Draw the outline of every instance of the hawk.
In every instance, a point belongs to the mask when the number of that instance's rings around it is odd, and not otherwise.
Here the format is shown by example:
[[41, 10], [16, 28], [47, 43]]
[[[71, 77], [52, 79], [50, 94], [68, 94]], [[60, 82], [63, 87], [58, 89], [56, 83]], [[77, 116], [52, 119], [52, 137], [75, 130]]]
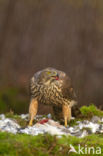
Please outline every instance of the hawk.
[[34, 117], [37, 113], [38, 108], [38, 104], [41, 103], [47, 105], [51, 105], [53, 108], [54, 114], [57, 114], [59, 109], [60, 108], [61, 108], [65, 124], [66, 127], [67, 125], [67, 121], [71, 119], [71, 110], [72, 106], [76, 104], [76, 96], [72, 86], [70, 77], [64, 72], [50, 67], [45, 69], [44, 69], [35, 73], [33, 77], [31, 78], [30, 83], [30, 98], [31, 96], [29, 110], [30, 117], [29, 126], [32, 126]]

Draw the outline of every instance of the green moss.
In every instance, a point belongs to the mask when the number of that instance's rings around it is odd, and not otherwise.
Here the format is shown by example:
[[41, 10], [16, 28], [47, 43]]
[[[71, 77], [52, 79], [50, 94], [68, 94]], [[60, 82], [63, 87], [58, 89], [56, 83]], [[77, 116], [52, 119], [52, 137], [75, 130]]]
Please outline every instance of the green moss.
[[[13, 155], [20, 156], [41, 156], [55, 156], [53, 155], [63, 156], [61, 155], [67, 156], [70, 149], [70, 143], [77, 151], [78, 149], [78, 144], [80, 144], [82, 148], [83, 147], [86, 145], [89, 147], [97, 147], [97, 146], [101, 147], [103, 153], [103, 139], [102, 135], [96, 135], [94, 134], [83, 138], [79, 138], [70, 136], [64, 136], [60, 138], [58, 138], [55, 136], [47, 135], [49, 134], [43, 135], [34, 136], [23, 134], [16, 134], [16, 135], [4, 132], [0, 132], [0, 156], [4, 156], [8, 155], [9, 156], [15, 156]], [[74, 153], [69, 154], [75, 156], [76, 154]]]
[[77, 121], [81, 121], [78, 119], [73, 119], [75, 120], [71, 120], [69, 124], [69, 126], [73, 126], [77, 125]]
[[91, 117], [95, 115], [96, 116], [103, 116], [103, 111], [102, 111], [98, 109], [97, 108], [95, 105], [91, 104], [90, 106], [82, 106], [80, 109], [81, 113], [83, 116], [89, 118], [87, 117]]

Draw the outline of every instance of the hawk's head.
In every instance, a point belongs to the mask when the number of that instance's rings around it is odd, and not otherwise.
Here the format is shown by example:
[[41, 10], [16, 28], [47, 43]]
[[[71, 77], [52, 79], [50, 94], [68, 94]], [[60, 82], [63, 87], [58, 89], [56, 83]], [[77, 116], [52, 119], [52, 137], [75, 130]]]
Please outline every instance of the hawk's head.
[[39, 73], [38, 82], [40, 83], [49, 85], [50, 84], [54, 82], [59, 80], [59, 75], [55, 69], [51, 68], [47, 68], [43, 70], [42, 70], [40, 74]]

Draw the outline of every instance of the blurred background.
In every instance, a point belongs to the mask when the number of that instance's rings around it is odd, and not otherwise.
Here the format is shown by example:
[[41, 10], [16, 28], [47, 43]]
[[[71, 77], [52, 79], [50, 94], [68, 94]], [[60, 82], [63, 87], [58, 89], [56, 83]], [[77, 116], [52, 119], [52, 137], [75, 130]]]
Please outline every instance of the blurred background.
[[[29, 80], [34, 73], [46, 67], [53, 67], [66, 72], [71, 78], [76, 92], [78, 97], [78, 105], [88, 105], [93, 102], [99, 108], [103, 109], [103, 44], [103, 1], [101, 0], [45, 0], [0, 0], [0, 113], [7, 112], [11, 110], [17, 113], [28, 113], [29, 101], [28, 85]], [[40, 113], [46, 113], [49, 108], [44, 108], [44, 106], [40, 106]]]

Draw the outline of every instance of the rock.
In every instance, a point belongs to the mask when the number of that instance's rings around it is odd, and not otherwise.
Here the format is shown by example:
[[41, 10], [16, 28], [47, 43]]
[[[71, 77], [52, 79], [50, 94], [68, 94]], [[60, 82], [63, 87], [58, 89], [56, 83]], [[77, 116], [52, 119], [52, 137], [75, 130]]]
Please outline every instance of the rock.
[[[31, 135], [45, 134], [48, 133], [52, 135], [58, 135], [56, 136], [61, 137], [63, 135], [69, 135], [79, 137], [81, 138], [86, 136], [87, 135], [94, 133], [103, 133], [103, 124], [102, 120], [103, 118], [101, 119], [98, 117], [94, 116], [91, 120], [91, 121], [86, 120], [82, 121], [77, 121], [77, 125], [76, 125], [72, 127], [67, 127], [67, 128], [60, 124], [60, 123], [53, 120], [48, 117], [52, 117], [48, 114], [45, 118], [43, 115], [37, 115], [35, 118], [37, 121], [38, 122], [31, 127], [29, 126], [25, 128], [21, 128], [14, 120], [7, 118], [6, 119], [4, 114], [1, 114], [0, 117], [0, 131], [5, 131], [10, 132], [15, 134], [18, 133], [25, 133]], [[28, 120], [28, 114], [22, 114], [20, 117], [23, 119]], [[97, 122], [100, 121], [102, 122]], [[47, 117], [49, 118], [46, 118]]]
[[4, 114], [0, 114], [0, 119], [3, 120], [5, 119], [5, 115]]
[[80, 129], [86, 128], [90, 128], [93, 134], [94, 133], [95, 133], [99, 127], [99, 124], [87, 121], [83, 122], [79, 124]]
[[19, 116], [23, 119], [28, 120], [29, 114], [22, 114]]
[[15, 134], [19, 131], [18, 130], [20, 127], [17, 123], [10, 119], [7, 118], [3, 120], [0, 120], [0, 128], [3, 132], [4, 131], [10, 132]]
[[91, 120], [91, 122], [96, 123], [100, 122], [101, 121], [100, 117], [97, 116], [93, 116]]
[[100, 124], [98, 129], [97, 132], [102, 133], [103, 133], [103, 124]]
[[75, 120], [75, 117], [71, 117], [71, 120]]
[[49, 114], [46, 116], [50, 119], [53, 117], [51, 116], [53, 115]]
[[34, 135], [32, 136], [40, 134], [44, 134], [44, 132], [35, 126], [31, 127], [32, 126], [29, 126], [24, 129], [19, 129], [19, 133], [25, 133], [30, 135]]
[[62, 132], [67, 133], [71, 134], [70, 133], [70, 131], [66, 128], [64, 128], [63, 127]]
[[101, 118], [101, 122], [103, 123], [103, 118]]
[[82, 138], [88, 135], [88, 132], [85, 130], [84, 130], [79, 137]]

